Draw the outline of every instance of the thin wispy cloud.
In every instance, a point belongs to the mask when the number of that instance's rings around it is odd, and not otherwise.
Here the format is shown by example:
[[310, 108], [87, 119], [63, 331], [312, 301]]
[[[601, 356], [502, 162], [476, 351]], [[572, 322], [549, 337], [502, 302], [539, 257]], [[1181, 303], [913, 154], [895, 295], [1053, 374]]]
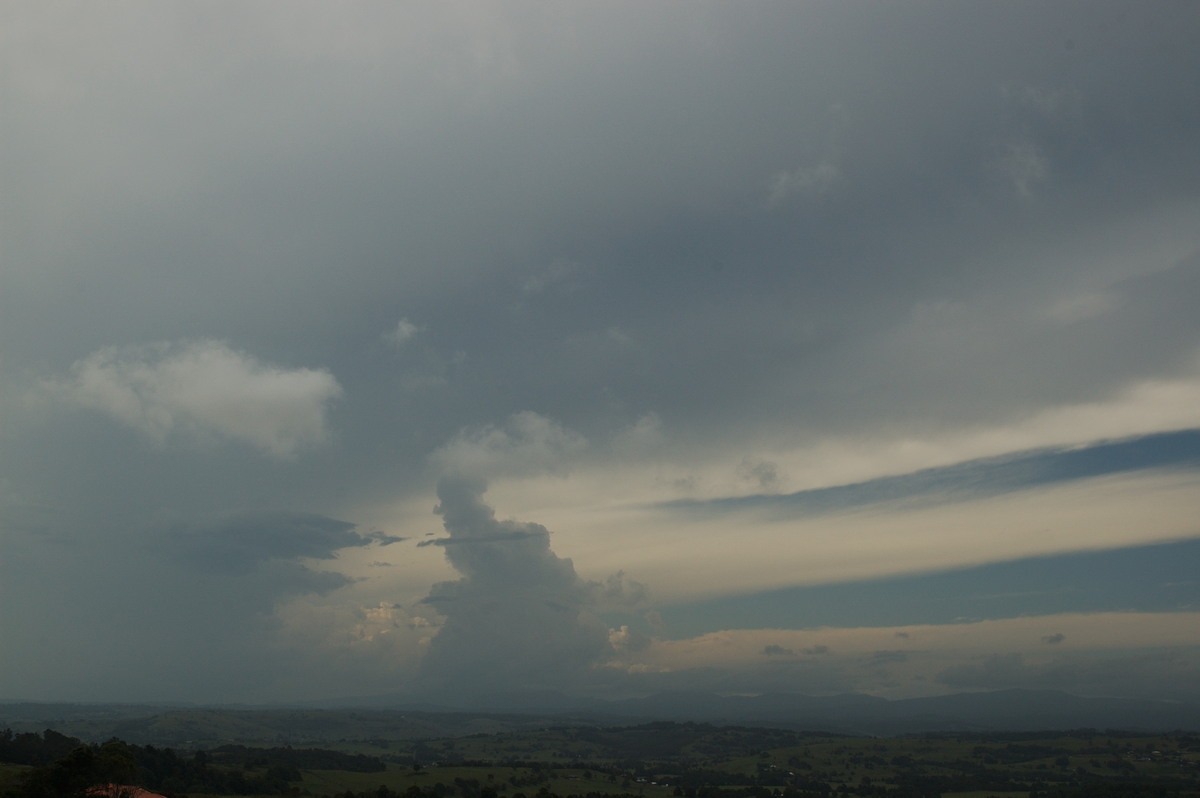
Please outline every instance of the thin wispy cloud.
[[395, 348], [402, 348], [420, 333], [421, 328], [406, 319], [401, 318], [391, 330], [387, 332], [382, 336], [384, 341]]

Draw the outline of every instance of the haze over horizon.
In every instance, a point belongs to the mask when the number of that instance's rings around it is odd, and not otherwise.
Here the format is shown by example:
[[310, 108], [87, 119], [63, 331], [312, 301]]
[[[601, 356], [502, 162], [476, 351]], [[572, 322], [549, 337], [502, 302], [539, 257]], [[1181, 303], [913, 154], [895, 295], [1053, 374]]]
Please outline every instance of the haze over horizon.
[[0, 37], [0, 699], [262, 704], [376, 694], [447, 696], [540, 689], [608, 699], [668, 690], [920, 696], [1015, 687], [1200, 702], [1200, 56], [1200, 7], [1184, 2], [635, 3], [127, 2], [96, 4], [10, 2]]

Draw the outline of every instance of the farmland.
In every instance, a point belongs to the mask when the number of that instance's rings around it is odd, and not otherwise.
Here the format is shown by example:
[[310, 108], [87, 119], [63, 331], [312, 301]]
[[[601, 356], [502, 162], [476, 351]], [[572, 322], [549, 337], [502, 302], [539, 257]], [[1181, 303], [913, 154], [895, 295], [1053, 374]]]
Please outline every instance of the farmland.
[[[415, 740], [349, 737], [328, 741], [323, 748], [297, 748], [265, 744], [226, 744], [191, 752], [112, 742], [92, 747], [98, 756], [138, 762], [129, 779], [167, 795], [197, 797], [220, 795], [403, 796], [407, 798], [530, 798], [622, 796], [645, 798], [796, 798], [819, 795], [972, 798], [988, 796], [1200, 796], [1200, 735], [1081, 730], [1059, 733], [934, 734], [886, 738], [691, 723], [659, 722], [619, 727], [556, 727]], [[0, 767], [5, 796], [28, 796], [29, 773], [53, 764], [10, 763]], [[10, 741], [35, 735], [9, 735]]]

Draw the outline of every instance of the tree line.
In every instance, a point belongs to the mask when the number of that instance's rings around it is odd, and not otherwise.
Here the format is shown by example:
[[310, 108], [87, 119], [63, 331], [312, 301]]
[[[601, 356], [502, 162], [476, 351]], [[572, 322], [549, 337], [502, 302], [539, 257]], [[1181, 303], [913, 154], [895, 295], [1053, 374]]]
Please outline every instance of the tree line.
[[285, 794], [293, 783], [302, 780], [301, 769], [325, 769], [361, 772], [383, 772], [387, 765], [376, 757], [320, 749], [260, 748], [230, 745], [183, 755], [170, 748], [132, 745], [115, 738], [101, 744], [90, 744], [54, 731], [14, 734], [11, 729], [0, 730], [0, 762], [31, 766], [0, 793], [0, 798], [84, 798], [99, 784], [135, 785], [170, 796], [193, 792], [230, 795]]

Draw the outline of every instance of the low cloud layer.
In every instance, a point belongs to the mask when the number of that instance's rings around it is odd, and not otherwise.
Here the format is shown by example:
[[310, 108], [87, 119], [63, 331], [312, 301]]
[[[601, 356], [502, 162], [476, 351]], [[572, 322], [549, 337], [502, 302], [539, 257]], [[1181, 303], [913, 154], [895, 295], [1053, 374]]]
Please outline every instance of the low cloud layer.
[[[958, 689], [1056, 689], [1088, 695], [1122, 694], [1161, 699], [1197, 701], [1195, 674], [1200, 664], [1200, 642], [1188, 630], [1197, 613], [1127, 613], [1059, 614], [1039, 617], [915, 626], [837, 628], [729, 630], [675, 640], [656, 638], [636, 650], [620, 649], [619, 665], [628, 680], [643, 687], [770, 691], [813, 693], [856, 691], [892, 697], [914, 697]], [[1062, 634], [1059, 643], [1048, 647], [1041, 638]]]
[[[191, 690], [199, 701], [238, 696], [238, 700], [265, 700], [290, 683], [305, 661], [287, 646], [286, 610], [291, 602], [329, 600], [357, 583], [337, 562], [340, 552], [374, 548], [378, 538], [358, 533], [352, 524], [310, 513], [262, 510], [225, 512], [192, 520], [157, 521], [137, 529], [122, 529], [96, 520], [83, 529], [46, 536], [33, 531], [8, 537], [0, 577], [5, 609], [0, 618], [23, 643], [3, 647], [4, 675], [21, 680], [29, 696], [84, 700], [90, 695], [116, 700], [123, 696], [154, 700], [177, 697], [180, 682], [194, 680]], [[46, 652], [78, 645], [87, 651], [87, 667], [80, 669], [71, 657], [48, 656]], [[48, 593], [39, 561], [49, 557], [55, 561], [56, 589]], [[71, 600], [71, 619], [86, 619], [65, 636], [61, 593]], [[23, 603], [20, 625], [9, 614], [17, 596], [38, 596], [45, 600]], [[159, 664], [149, 672], [135, 667], [144, 658]], [[310, 631], [303, 638], [312, 654], [314, 642]]]
[[192, 523], [164, 524], [156, 530], [159, 550], [183, 564], [216, 571], [248, 573], [264, 562], [272, 560], [335, 559], [339, 550], [369, 545], [379, 538], [358, 534], [353, 524], [309, 513], [289, 511], [230, 512]]

